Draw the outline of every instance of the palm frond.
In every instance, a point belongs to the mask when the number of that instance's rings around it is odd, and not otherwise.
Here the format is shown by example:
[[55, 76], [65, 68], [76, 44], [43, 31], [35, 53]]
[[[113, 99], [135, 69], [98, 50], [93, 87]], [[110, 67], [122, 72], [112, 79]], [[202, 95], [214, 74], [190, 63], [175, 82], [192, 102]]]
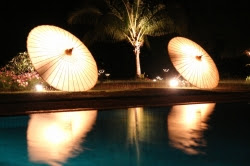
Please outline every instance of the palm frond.
[[84, 35], [83, 40], [86, 44], [87, 42], [89, 46], [90, 45], [96, 41], [107, 41], [112, 42], [117, 41], [126, 40], [126, 36], [123, 34], [128, 32], [126, 32], [126, 24], [121, 20], [113, 15], [108, 13], [100, 17], [98, 23], [90, 30]]
[[85, 8], [80, 10], [78, 10], [72, 13], [71, 14], [67, 21], [70, 24], [84, 24], [93, 25], [97, 23], [99, 19], [103, 14], [98, 8], [90, 7], [89, 8]]
[[121, 12], [122, 11], [124, 10], [122, 10], [119, 8], [117, 8], [117, 6], [121, 6], [120, 5], [114, 2], [112, 4], [111, 0], [105, 0], [106, 3], [108, 8], [110, 9], [110, 13], [111, 13], [121, 20], [123, 20], [123, 16]]
[[87, 33], [84, 38], [95, 40], [104, 40], [107, 38], [113, 40], [122, 40], [127, 39], [133, 46], [137, 41], [143, 43], [145, 39], [145, 35], [154, 36], [158, 36], [165, 35], [169, 33], [178, 33], [179, 30], [172, 19], [168, 15], [165, 5], [159, 4], [150, 5], [146, 3], [142, 0], [104, 0], [108, 10], [103, 12], [97, 8], [91, 7], [87, 8], [74, 12], [68, 20], [69, 23], [80, 23], [85, 24], [94, 25], [92, 29], [90, 29], [91, 32]]
[[143, 13], [143, 15], [140, 20], [140, 24], [137, 27], [143, 29], [143, 34], [153, 36], [158, 36], [165, 35], [169, 33], [179, 33], [177, 32], [178, 30], [174, 22], [168, 15], [166, 10], [165, 5], [159, 4], [156, 5], [150, 8], [152, 10], [149, 10], [149, 8], [143, 10], [142, 15]]
[[161, 19], [156, 21], [157, 20], [153, 21], [149, 21], [147, 25], [145, 25], [144, 32], [145, 35], [156, 36], [160, 36], [165, 35], [169, 33], [179, 33], [177, 28], [176, 27], [176, 26], [173, 21], [168, 17], [166, 17]]

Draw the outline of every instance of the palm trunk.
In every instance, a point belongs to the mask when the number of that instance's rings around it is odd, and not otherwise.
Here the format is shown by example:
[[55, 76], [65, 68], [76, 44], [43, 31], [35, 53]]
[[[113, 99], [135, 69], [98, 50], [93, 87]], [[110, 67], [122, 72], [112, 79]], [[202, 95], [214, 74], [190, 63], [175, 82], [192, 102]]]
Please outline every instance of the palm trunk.
[[136, 74], [137, 78], [140, 78], [141, 77], [141, 73], [140, 60], [140, 45], [136, 46], [135, 45], [134, 53], [135, 51], [136, 61]]

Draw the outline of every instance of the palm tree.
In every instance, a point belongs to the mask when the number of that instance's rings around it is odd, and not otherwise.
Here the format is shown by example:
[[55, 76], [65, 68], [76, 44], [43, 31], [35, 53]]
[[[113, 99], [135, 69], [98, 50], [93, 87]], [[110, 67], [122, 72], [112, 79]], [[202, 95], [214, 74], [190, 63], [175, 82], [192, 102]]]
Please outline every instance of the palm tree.
[[136, 74], [137, 78], [141, 78], [140, 55], [140, 50], [143, 44], [149, 44], [148, 40], [148, 36], [159, 36], [166, 35], [172, 33], [179, 33], [174, 23], [168, 15], [166, 10], [166, 6], [160, 3], [154, 4], [150, 3], [146, 3], [146, 0], [104, 0], [106, 9], [102, 9], [102, 7], [91, 7], [89, 6], [76, 11], [71, 14], [68, 20], [68, 24], [74, 24], [79, 23], [92, 25], [92, 29], [85, 34], [83, 40], [86, 42], [100, 40], [109, 38], [115, 41], [119, 41], [126, 40], [133, 46], [135, 55], [136, 65]]

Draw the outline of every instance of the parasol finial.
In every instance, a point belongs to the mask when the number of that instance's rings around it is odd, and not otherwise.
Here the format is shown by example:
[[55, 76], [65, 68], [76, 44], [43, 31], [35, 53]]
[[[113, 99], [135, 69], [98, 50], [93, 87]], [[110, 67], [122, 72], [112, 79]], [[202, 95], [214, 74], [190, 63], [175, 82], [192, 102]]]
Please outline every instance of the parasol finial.
[[199, 55], [195, 56], [195, 58], [199, 61], [201, 61], [202, 55]]
[[65, 50], [65, 54], [69, 56], [71, 56], [72, 55], [73, 47], [69, 49], [67, 49]]

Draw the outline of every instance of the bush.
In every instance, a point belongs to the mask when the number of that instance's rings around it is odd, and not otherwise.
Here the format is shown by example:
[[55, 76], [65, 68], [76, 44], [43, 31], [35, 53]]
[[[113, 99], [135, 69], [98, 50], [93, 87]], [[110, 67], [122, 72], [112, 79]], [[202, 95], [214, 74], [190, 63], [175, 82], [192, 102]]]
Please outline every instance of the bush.
[[48, 87], [48, 84], [42, 80], [42, 79], [39, 75], [35, 70], [27, 53], [23, 52], [24, 53], [20, 53], [10, 61], [4, 67], [0, 69], [0, 90], [3, 91], [8, 91], [27, 90], [31, 90], [33, 89], [35, 85], [39, 83], [45, 85], [43, 86]]
[[14, 72], [15, 75], [20, 75], [24, 73], [28, 73], [36, 71], [35, 70], [31, 61], [27, 52], [22, 52], [24, 53], [20, 53], [9, 61], [7, 65], [6, 63], [5, 70]]
[[2, 68], [0, 72], [0, 90], [5, 91], [9, 91], [26, 90], [30, 90], [38, 83], [43, 83], [43, 81], [40, 77], [37, 72], [33, 71], [34, 72], [25, 73], [17, 75], [12, 71], [6, 70], [6, 68]]

